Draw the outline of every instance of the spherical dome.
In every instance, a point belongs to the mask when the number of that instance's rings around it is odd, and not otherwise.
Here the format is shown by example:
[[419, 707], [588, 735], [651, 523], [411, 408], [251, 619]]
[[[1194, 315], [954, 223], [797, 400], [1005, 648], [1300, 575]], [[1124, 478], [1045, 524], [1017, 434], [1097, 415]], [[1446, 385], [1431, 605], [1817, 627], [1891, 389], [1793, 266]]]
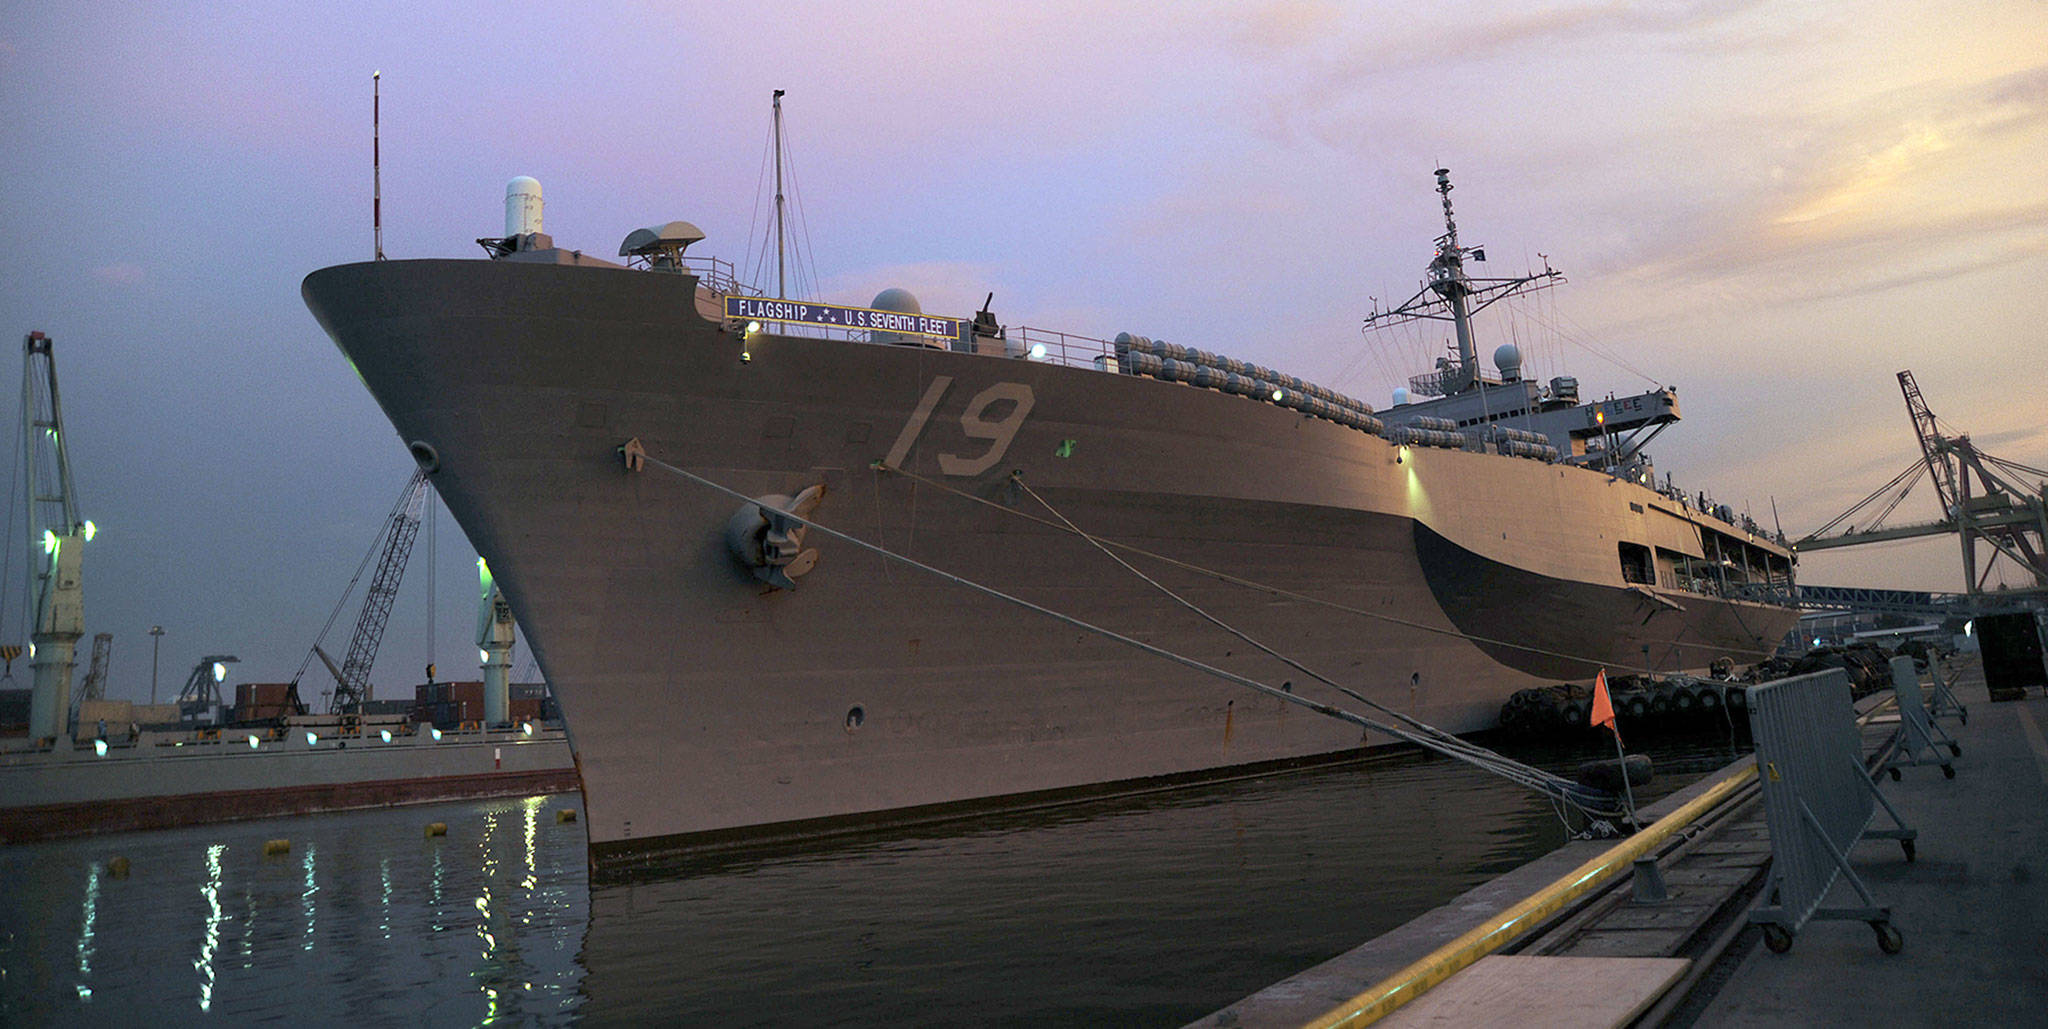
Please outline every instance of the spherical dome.
[[1392, 402], [1394, 406], [1401, 406], [1410, 403], [1410, 390], [1406, 387], [1398, 387], [1393, 391]]
[[1519, 376], [1522, 360], [1521, 352], [1514, 343], [1501, 344], [1495, 351], [1493, 357], [1494, 363], [1506, 378], [1514, 378]]
[[874, 309], [909, 314], [922, 314], [922, 308], [916, 297], [906, 289], [892, 287], [884, 290], [876, 295], [870, 306]]

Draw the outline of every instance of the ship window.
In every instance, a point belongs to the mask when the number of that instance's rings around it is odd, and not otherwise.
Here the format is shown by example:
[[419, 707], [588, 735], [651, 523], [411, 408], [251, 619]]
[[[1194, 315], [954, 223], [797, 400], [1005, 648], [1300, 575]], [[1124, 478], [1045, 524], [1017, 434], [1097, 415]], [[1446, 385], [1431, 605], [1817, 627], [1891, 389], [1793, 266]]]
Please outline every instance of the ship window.
[[1618, 546], [1622, 575], [1626, 583], [1655, 584], [1655, 570], [1649, 548], [1639, 544], [1620, 542]]
[[861, 727], [864, 723], [865, 717], [864, 709], [857, 705], [850, 708], [845, 718], [845, 728], [850, 732]]

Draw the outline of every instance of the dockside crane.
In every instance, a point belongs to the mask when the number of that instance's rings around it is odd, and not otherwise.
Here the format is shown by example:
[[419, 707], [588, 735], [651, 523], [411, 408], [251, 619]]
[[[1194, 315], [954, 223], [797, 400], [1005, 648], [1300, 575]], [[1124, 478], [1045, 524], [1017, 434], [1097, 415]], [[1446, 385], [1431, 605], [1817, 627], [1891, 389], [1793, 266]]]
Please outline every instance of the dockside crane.
[[[410, 553], [420, 530], [427, 488], [426, 471], [416, 468], [380, 532], [381, 546], [374, 548], [379, 558], [343, 662], [338, 669], [317, 640], [310, 656], [317, 656], [337, 681], [328, 706], [329, 713], [359, 712], [362, 704], [375, 699], [369, 675], [387, 625]], [[342, 602], [353, 592], [356, 581], [352, 580]], [[295, 677], [292, 684], [295, 697], [299, 678]]]
[[[2032, 589], [2048, 591], [2048, 474], [2046, 470], [1999, 458], [1979, 450], [1968, 435], [1945, 430], [1926, 403], [1910, 370], [1901, 370], [1897, 376], [1922, 457], [1862, 501], [1793, 546], [1801, 553], [1869, 543], [1950, 534], [1959, 536], [1967, 594], [1981, 594], [2001, 556], [2030, 574]], [[1901, 504], [1923, 475], [1933, 482], [1944, 517], [1937, 520], [1886, 527], [1884, 520]], [[1867, 510], [1874, 512], [1860, 530], [1852, 523], [1842, 533], [1827, 534]], [[1992, 549], [1980, 568], [1980, 543]], [[2030, 488], [2022, 477], [2035, 478]]]
[[30, 568], [43, 565], [34, 584], [35, 604], [31, 643], [33, 678], [29, 737], [38, 740], [68, 739], [71, 734], [71, 689], [76, 646], [83, 629], [81, 573], [82, 546], [97, 532], [92, 522], [81, 518], [69, 461], [51, 339], [41, 331], [32, 331], [24, 338], [24, 369], [21, 410], [26, 484]]
[[85, 703], [104, 699], [105, 682], [110, 661], [111, 644], [113, 637], [111, 633], [102, 632], [95, 634], [89, 667], [77, 695], [72, 704], [71, 715], [75, 723]]

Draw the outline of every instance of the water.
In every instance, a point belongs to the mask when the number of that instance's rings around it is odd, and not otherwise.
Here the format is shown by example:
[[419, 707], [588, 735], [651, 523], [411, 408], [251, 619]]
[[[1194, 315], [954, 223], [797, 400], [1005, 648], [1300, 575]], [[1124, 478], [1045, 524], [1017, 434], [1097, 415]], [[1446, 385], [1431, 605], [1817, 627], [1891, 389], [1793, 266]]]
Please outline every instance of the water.
[[[1450, 762], [1410, 755], [1253, 780], [957, 822], [930, 830], [816, 848], [704, 860], [614, 883], [588, 880], [580, 825], [557, 823], [555, 812], [581, 804], [574, 794], [253, 822], [0, 848], [0, 1024], [304, 1020], [450, 1024], [611, 1022], [723, 1025], [1180, 1024], [1358, 944], [1562, 843], [1565, 833], [1544, 800]], [[1723, 742], [1665, 748], [1654, 794], [1666, 793], [1733, 756]], [[1565, 768], [1589, 755], [1563, 748], [1521, 754], [1536, 763]], [[130, 875], [117, 879], [105, 866], [115, 854], [130, 858]], [[289, 838], [290, 853], [266, 857], [265, 840]], [[446, 838], [423, 836], [431, 821], [447, 823]]]

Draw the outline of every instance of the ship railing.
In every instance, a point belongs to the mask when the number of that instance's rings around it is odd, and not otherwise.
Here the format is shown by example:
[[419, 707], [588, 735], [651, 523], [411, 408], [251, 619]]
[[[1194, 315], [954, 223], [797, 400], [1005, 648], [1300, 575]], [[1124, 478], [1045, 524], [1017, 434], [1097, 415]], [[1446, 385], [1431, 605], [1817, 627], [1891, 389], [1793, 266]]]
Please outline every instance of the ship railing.
[[679, 261], [687, 271], [698, 278], [700, 283], [722, 297], [733, 295], [758, 297], [766, 295], [764, 291], [738, 279], [736, 266], [730, 262], [711, 256], [683, 255]]
[[1024, 359], [1114, 372], [1118, 370], [1113, 343], [1106, 340], [1053, 330], [1023, 326], [1004, 330], [1011, 349]]

